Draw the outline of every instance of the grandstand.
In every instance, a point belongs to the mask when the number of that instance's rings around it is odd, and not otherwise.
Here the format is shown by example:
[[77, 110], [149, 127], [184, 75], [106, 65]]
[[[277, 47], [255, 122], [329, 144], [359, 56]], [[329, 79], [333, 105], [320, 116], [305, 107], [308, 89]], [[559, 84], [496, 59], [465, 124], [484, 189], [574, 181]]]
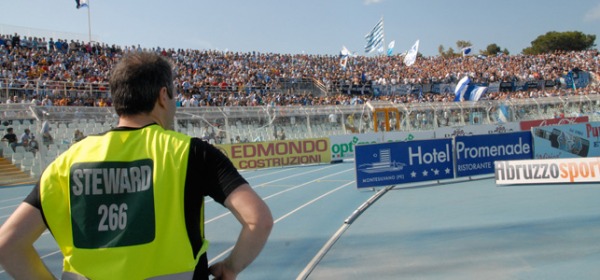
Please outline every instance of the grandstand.
[[[412, 67], [393, 67], [402, 64], [399, 56], [380, 58], [356, 57], [346, 72], [340, 69], [338, 56], [291, 55], [251, 53], [246, 54], [211, 51], [150, 49], [172, 58], [175, 68], [179, 107], [176, 116], [176, 131], [198, 137], [214, 144], [231, 144], [251, 142], [276, 141], [377, 133], [385, 140], [388, 133], [401, 132], [434, 131], [441, 128], [516, 122], [514, 121], [586, 116], [591, 120], [599, 119], [600, 96], [598, 92], [598, 52], [594, 50], [529, 57], [518, 55], [486, 58], [469, 57], [443, 60], [439, 57], [425, 58]], [[54, 45], [42, 38], [23, 38], [20, 45], [12, 44], [13, 35], [0, 35], [0, 134], [12, 126], [18, 136], [28, 127], [37, 137], [44, 122], [49, 122], [54, 140], [53, 144], [44, 145], [34, 154], [28, 151], [12, 151], [3, 141], [1, 148], [4, 159], [29, 179], [35, 179], [49, 162], [73, 143], [75, 131], [90, 135], [105, 132], [116, 125], [117, 118], [110, 105], [110, 90], [106, 81], [112, 64], [126, 52], [139, 50], [132, 47], [109, 46], [97, 42]], [[478, 101], [454, 102], [454, 88], [459, 78], [468, 75], [478, 85], [489, 87], [488, 94]], [[25, 182], [22, 177], [3, 174], [0, 185]]]

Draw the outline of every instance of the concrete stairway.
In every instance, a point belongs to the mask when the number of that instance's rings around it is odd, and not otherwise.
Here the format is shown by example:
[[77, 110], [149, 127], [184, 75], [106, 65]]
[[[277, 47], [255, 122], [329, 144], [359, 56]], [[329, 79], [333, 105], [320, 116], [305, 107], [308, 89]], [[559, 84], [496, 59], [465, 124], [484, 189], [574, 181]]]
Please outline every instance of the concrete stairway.
[[28, 174], [22, 171], [17, 166], [13, 165], [11, 161], [0, 156], [0, 187], [6, 186], [10, 186], [28, 184], [33, 184], [37, 182]]

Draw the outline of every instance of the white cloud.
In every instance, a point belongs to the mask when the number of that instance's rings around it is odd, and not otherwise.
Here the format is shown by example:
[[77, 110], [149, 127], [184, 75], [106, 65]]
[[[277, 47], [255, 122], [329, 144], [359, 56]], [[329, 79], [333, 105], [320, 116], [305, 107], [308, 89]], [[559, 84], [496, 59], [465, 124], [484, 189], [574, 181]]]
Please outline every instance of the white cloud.
[[[597, 5], [597, 6], [589, 10], [584, 16], [584, 21], [589, 22], [597, 21], [600, 20], [600, 4]], [[372, 1], [374, 0], [371, 0]]]
[[377, 4], [382, 2], [385, 0], [364, 0], [364, 4], [366, 5]]

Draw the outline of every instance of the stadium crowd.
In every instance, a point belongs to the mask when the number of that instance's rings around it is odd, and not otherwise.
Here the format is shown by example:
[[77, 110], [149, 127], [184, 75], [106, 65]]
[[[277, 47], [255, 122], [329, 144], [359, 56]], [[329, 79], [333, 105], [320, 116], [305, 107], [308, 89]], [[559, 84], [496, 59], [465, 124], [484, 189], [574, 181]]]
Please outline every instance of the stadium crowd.
[[[387, 100], [397, 103], [422, 102], [449, 102], [454, 100], [454, 94], [365, 95], [348, 95], [339, 90], [345, 85], [389, 85], [443, 83], [454, 83], [467, 74], [476, 83], [508, 81], [557, 80], [573, 68], [591, 73], [594, 82], [586, 88], [567, 89], [556, 87], [524, 92], [493, 92], [486, 95], [483, 99], [530, 98], [571, 94], [594, 94], [598, 92], [597, 77], [600, 56], [597, 49], [577, 52], [560, 52], [533, 56], [527, 55], [471, 56], [450, 58], [436, 57], [420, 57], [415, 65], [409, 67], [404, 65], [402, 55], [369, 57], [365, 56], [352, 56], [345, 71], [340, 64], [340, 57], [335, 55], [296, 55], [252, 52], [248, 53], [225, 52], [209, 50], [194, 50], [155, 48], [143, 49], [139, 46], [120, 46], [72, 40], [23, 36], [16, 34], [0, 34], [0, 98], [10, 96], [3, 103], [28, 102], [46, 106], [111, 106], [107, 80], [112, 66], [124, 53], [144, 50], [158, 52], [172, 59], [175, 66], [179, 106], [241, 106], [338, 105], [362, 103], [372, 99]], [[307, 91], [289, 91], [282, 84], [293, 84], [308, 81], [322, 85], [331, 94], [315, 95]]]

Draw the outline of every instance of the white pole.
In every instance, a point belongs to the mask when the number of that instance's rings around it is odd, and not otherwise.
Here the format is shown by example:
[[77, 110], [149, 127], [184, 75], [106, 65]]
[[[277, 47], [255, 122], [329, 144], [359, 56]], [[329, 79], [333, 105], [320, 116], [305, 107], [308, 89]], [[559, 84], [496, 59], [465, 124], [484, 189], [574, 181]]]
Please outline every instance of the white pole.
[[91, 9], [89, 1], [88, 2], [88, 28], [89, 42], [90, 46], [92, 44], [91, 27], [91, 22], [90, 9]]

